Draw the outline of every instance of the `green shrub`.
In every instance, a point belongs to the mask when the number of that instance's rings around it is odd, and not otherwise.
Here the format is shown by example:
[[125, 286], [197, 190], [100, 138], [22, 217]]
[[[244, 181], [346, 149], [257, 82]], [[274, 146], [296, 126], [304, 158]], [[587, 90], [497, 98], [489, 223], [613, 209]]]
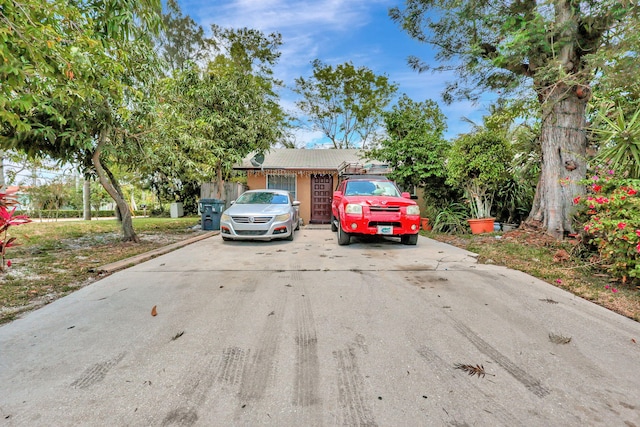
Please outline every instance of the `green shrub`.
[[596, 253], [599, 260], [610, 275], [623, 283], [636, 284], [640, 283], [640, 193], [640, 180], [622, 179], [614, 177], [614, 171], [607, 171], [588, 180], [588, 194], [574, 199], [574, 203], [577, 207], [576, 218], [584, 241], [589, 249]]
[[456, 202], [452, 202], [440, 209], [435, 218], [430, 220], [434, 232], [442, 232], [452, 234], [464, 234], [470, 232], [467, 220], [470, 216], [468, 207], [461, 203]]

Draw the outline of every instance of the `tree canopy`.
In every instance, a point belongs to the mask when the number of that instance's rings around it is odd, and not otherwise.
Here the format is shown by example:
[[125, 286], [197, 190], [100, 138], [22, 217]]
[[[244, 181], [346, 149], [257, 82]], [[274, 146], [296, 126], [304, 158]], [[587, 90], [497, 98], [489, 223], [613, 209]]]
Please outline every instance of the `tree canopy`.
[[429, 100], [419, 102], [413, 101], [405, 93], [391, 109], [382, 113], [386, 137], [381, 140], [380, 144], [371, 149], [367, 154], [372, 158], [387, 162], [392, 169], [390, 177], [406, 190], [419, 185], [424, 185], [444, 178], [444, 162], [449, 144], [443, 139], [446, 128], [445, 118], [436, 102]]
[[205, 59], [210, 53], [209, 49], [212, 47], [212, 41], [205, 36], [204, 29], [199, 25], [189, 16], [184, 16], [176, 0], [168, 0], [166, 4], [166, 12], [162, 15], [163, 27], [163, 31], [160, 33], [157, 41], [161, 56], [170, 72], [179, 70], [183, 70], [188, 67], [190, 63], [197, 63]]
[[159, 0], [72, 2], [57, 0], [45, 3], [28, 0], [21, 1], [10, 1], [2, 10], [2, 19], [9, 28], [3, 48], [4, 63], [0, 71], [1, 77], [8, 82], [2, 85], [4, 114], [0, 129], [2, 148], [17, 149], [35, 157], [49, 156], [57, 161], [83, 164], [85, 173], [94, 172], [117, 204], [123, 220], [124, 239], [137, 241], [127, 203], [104, 160], [118, 146], [120, 153], [134, 137], [135, 108], [145, 102], [144, 85], [154, 78], [158, 66], [150, 37], [159, 30], [161, 9]]
[[178, 184], [218, 180], [220, 191], [222, 179], [227, 179], [234, 164], [252, 151], [264, 151], [280, 138], [283, 130], [285, 116], [277, 102], [276, 86], [278, 82], [272, 80], [272, 67], [279, 56], [278, 48], [280, 41], [279, 35], [264, 36], [260, 31], [245, 29], [223, 29], [214, 25], [216, 53], [203, 67], [193, 63], [160, 82], [156, 91], [158, 103], [153, 130], [145, 136], [149, 148], [144, 168], [153, 180]]
[[543, 227], [551, 236], [560, 237], [571, 230], [572, 199], [584, 191], [581, 181], [586, 176], [587, 162], [586, 150], [587, 144], [585, 107], [591, 93], [591, 84], [596, 74], [600, 51], [619, 49], [627, 35], [626, 30], [637, 21], [640, 7], [633, 2], [609, 0], [523, 0], [508, 2], [497, 0], [467, 0], [454, 2], [438, 0], [406, 0], [404, 9], [392, 8], [389, 15], [411, 36], [436, 47], [439, 64], [434, 67], [414, 57], [408, 61], [418, 71], [455, 69], [459, 78], [449, 84], [444, 94], [445, 100], [460, 98], [477, 99], [480, 93], [489, 90], [506, 97], [522, 90], [533, 90], [539, 101], [542, 121], [540, 140], [543, 161], [535, 200], [527, 222]]
[[315, 59], [312, 76], [308, 78], [300, 77], [296, 79], [296, 92], [304, 98], [297, 102], [298, 107], [305, 113], [315, 129], [320, 131], [331, 140], [334, 148], [353, 148], [360, 144], [364, 147], [375, 139], [376, 133], [381, 123], [381, 113], [390, 102], [397, 89], [397, 85], [390, 82], [386, 75], [377, 75], [366, 67], [356, 67], [350, 62], [333, 67]]

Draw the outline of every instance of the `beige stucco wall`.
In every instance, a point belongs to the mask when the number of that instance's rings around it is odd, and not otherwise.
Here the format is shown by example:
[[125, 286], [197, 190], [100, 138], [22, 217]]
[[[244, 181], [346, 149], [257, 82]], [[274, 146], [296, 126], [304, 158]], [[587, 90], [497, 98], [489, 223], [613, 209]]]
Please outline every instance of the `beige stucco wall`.
[[254, 174], [250, 172], [247, 175], [247, 185], [249, 190], [264, 189], [266, 188], [266, 177], [267, 176], [263, 175]]
[[311, 196], [310, 191], [311, 187], [310, 182], [310, 176], [306, 175], [297, 175], [296, 184], [297, 199], [300, 203], [299, 212], [304, 224], [309, 224], [311, 211]]

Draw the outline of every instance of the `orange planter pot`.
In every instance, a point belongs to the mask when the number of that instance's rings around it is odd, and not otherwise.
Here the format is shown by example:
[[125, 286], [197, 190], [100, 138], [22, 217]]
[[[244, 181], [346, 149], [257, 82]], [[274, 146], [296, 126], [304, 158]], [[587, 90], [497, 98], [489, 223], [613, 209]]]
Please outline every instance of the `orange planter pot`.
[[469, 219], [467, 220], [470, 226], [472, 234], [490, 233], [494, 231], [494, 224], [495, 218], [481, 218], [479, 219]]
[[427, 231], [433, 230], [431, 225], [429, 225], [429, 218], [421, 218], [421, 222], [422, 230]]

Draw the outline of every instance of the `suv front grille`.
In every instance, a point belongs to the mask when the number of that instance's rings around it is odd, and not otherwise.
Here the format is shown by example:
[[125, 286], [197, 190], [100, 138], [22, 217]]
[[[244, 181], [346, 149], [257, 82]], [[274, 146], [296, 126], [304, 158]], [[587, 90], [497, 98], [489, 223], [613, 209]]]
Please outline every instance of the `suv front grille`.
[[370, 206], [369, 209], [373, 212], [398, 212], [400, 211], [400, 207], [398, 206]]

